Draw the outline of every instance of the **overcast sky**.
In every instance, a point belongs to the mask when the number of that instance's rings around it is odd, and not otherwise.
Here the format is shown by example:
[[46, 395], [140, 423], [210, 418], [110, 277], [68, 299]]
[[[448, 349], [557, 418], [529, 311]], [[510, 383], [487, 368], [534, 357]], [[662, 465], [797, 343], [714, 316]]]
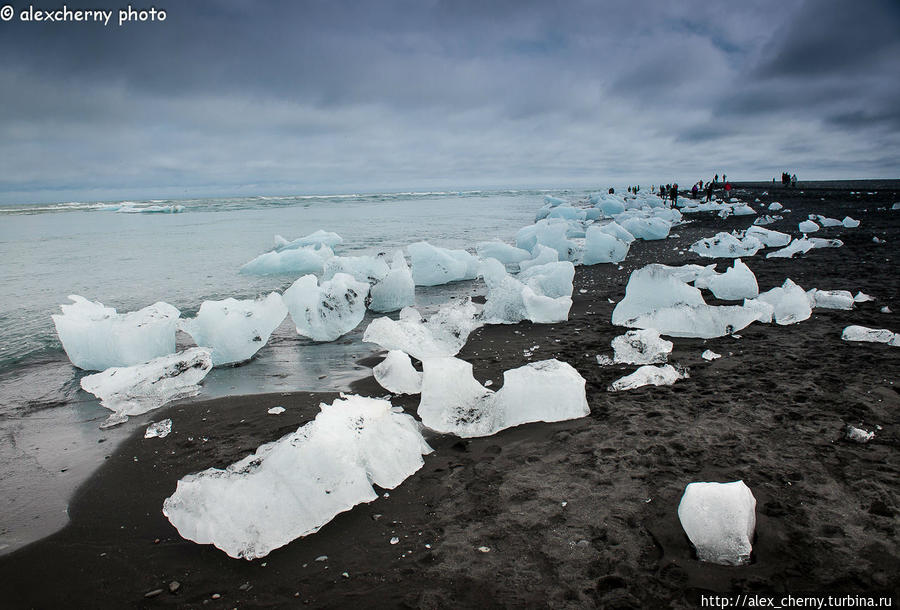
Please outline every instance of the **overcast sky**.
[[[900, 176], [900, 1], [746, 0], [741, 2], [452, 0], [260, 2], [238, 0], [175, 2], [131, 0], [133, 5], [166, 9], [165, 22], [116, 25], [117, 11], [129, 2], [66, 2], [67, 7], [114, 8], [111, 24], [21, 22], [22, 0], [9, 0], [17, 12], [0, 30], [0, 202], [15, 202], [493, 187], [557, 187], [678, 181], [684, 184], [725, 172], [733, 179], [769, 179], [788, 169], [803, 179]], [[35, 8], [57, 9], [64, 3], [30, 2]]]

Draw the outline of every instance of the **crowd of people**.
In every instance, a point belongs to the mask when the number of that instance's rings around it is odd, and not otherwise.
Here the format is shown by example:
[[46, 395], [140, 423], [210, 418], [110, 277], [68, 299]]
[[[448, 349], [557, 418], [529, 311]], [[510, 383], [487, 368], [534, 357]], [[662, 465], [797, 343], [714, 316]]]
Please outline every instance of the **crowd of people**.
[[[788, 172], [783, 172], [781, 178], [781, 182], [783, 187], [791, 187], [795, 188], [797, 185], [797, 178], [796, 174], [791, 174]], [[773, 185], [775, 184], [775, 180], [773, 177]]]
[[[726, 201], [731, 198], [733, 188], [731, 184], [727, 179], [727, 175], [723, 173], [720, 182], [718, 173], [711, 180], [705, 181], [701, 179], [694, 183], [690, 191], [690, 198], [695, 199], [705, 197], [706, 202], [711, 201], [713, 191], [720, 188], [724, 190], [724, 196]], [[679, 193], [679, 187], [677, 183], [654, 186], [651, 187], [650, 192], [657, 193], [659, 197], [672, 206], [677, 206]], [[641, 188], [638, 184], [634, 186], [628, 186], [627, 190], [629, 194], [637, 194]], [[608, 191], [610, 195], [615, 193], [614, 188], [610, 187]]]

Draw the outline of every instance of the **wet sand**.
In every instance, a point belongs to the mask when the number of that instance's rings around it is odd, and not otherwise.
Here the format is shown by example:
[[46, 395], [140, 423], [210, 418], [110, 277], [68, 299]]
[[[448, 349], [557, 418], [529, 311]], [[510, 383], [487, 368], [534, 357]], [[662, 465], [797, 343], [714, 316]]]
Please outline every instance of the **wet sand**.
[[[0, 607], [279, 607], [305, 603], [317, 607], [697, 607], [702, 592], [819, 593], [897, 593], [900, 570], [898, 539], [900, 350], [885, 345], [843, 343], [840, 331], [850, 323], [900, 331], [900, 276], [897, 272], [900, 213], [889, 208], [900, 196], [865, 185], [840, 189], [749, 189], [744, 200], [779, 201], [793, 211], [768, 228], [793, 232], [809, 212], [862, 220], [859, 229], [822, 229], [816, 236], [841, 238], [843, 248], [814, 250], [798, 259], [745, 258], [764, 291], [790, 278], [804, 288], [860, 290], [877, 298], [850, 311], [815, 310], [811, 319], [791, 326], [751, 324], [738, 338], [676, 339], [670, 362], [689, 368], [690, 378], [670, 386], [610, 394], [607, 385], [636, 367], [596, 365], [597, 354], [611, 354], [609, 342], [624, 331], [609, 324], [614, 301], [622, 299], [629, 272], [650, 262], [709, 264], [684, 249], [696, 239], [751, 224], [753, 217], [720, 219], [710, 214], [690, 215], [691, 224], [672, 229], [680, 237], [636, 245], [620, 269], [610, 264], [577, 268], [570, 321], [561, 324], [484, 327], [473, 333], [459, 357], [473, 363], [476, 377], [500, 387], [503, 370], [552, 357], [571, 363], [586, 379], [591, 415], [576, 421], [521, 426], [481, 440], [432, 435], [424, 467], [387, 496], [338, 516], [320, 531], [252, 562], [231, 559], [217, 549], [182, 540], [160, 511], [180, 476], [213, 466], [224, 467], [314, 417], [319, 403], [337, 395], [301, 393], [227, 398], [163, 408], [153, 419], [173, 418], [173, 433], [165, 439], [142, 439], [143, 428], [121, 446], [77, 493], [70, 506], [71, 523], [61, 532], [0, 559]], [[697, 562], [675, 512], [687, 482], [744, 480], [757, 498], [757, 533], [752, 564], [738, 569]], [[854, 444], [841, 437], [846, 423], [878, 431], [869, 444]], [[370, 378], [355, 384], [355, 392], [376, 397], [388, 394]], [[393, 400], [414, 414], [418, 397]], [[724, 356], [710, 364], [699, 356], [707, 348]], [[288, 410], [278, 417], [265, 412], [279, 404]]]

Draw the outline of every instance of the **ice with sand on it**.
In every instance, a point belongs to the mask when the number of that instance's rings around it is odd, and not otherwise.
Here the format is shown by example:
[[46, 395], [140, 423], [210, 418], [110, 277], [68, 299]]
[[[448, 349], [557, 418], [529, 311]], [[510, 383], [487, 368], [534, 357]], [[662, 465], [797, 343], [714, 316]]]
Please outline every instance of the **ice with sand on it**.
[[173, 423], [171, 419], [164, 419], [164, 420], [150, 424], [145, 430], [144, 439], [155, 438], [164, 438], [171, 433]]
[[721, 358], [721, 354], [719, 354], [711, 350], [707, 349], [700, 355], [704, 360], [711, 361]]
[[415, 370], [408, 354], [400, 350], [390, 350], [384, 360], [373, 368], [373, 373], [376, 380], [381, 386], [394, 394], [420, 394], [422, 383], [422, 373]]
[[464, 345], [470, 333], [483, 324], [478, 318], [478, 309], [468, 298], [461, 302], [443, 307], [424, 322], [419, 311], [412, 307], [407, 307], [401, 310], [398, 321], [384, 316], [373, 320], [366, 329], [363, 336], [363, 341], [377, 344], [387, 350], [400, 350], [420, 360], [428, 358], [453, 356], [457, 354]]
[[763, 244], [755, 237], [746, 233], [742, 236], [735, 235], [730, 233], [721, 232], [712, 237], [699, 240], [691, 245], [689, 249], [700, 256], [711, 258], [733, 258], [756, 255], [757, 251], [763, 248]]
[[610, 392], [626, 391], [649, 385], [657, 386], [672, 385], [677, 381], [688, 377], [687, 373], [678, 370], [671, 365], [667, 364], [661, 366], [649, 365], [640, 366], [636, 371], [613, 382], [608, 388]]
[[80, 382], [82, 389], [98, 397], [101, 405], [114, 412], [101, 427], [109, 427], [126, 421], [129, 416], [139, 415], [160, 407], [167, 403], [195, 395], [201, 390], [199, 385], [213, 366], [209, 348], [194, 348], [157, 358], [141, 364], [127, 367], [113, 367], [92, 375], [83, 377]]
[[369, 288], [367, 283], [358, 281], [348, 274], [338, 273], [329, 281], [318, 282], [316, 276], [312, 275], [303, 276], [293, 283], [283, 294], [283, 298], [299, 334], [321, 342], [332, 341], [355, 328], [363, 319], [366, 308], [365, 301]]
[[652, 329], [634, 330], [628, 331], [623, 335], [615, 337], [611, 343], [614, 353], [613, 363], [632, 364], [654, 364], [665, 363], [673, 348], [673, 343], [661, 338], [658, 330]]
[[800, 238], [792, 241], [785, 247], [767, 254], [765, 258], [791, 258], [797, 254], [804, 254], [812, 249], [816, 246], [811, 240], [804, 238]]
[[411, 258], [412, 275], [416, 286], [435, 286], [457, 281], [476, 278], [478, 268], [478, 259], [464, 250], [456, 250], [437, 247], [423, 241], [406, 246]]
[[273, 291], [266, 297], [255, 300], [238, 300], [231, 298], [220, 301], [204, 301], [195, 318], [179, 320], [179, 328], [192, 336], [198, 346], [210, 348], [214, 366], [244, 362], [253, 357], [268, 341], [272, 333], [284, 320], [288, 311], [281, 296]]
[[134, 312], [119, 314], [115, 308], [107, 307], [98, 302], [92, 302], [78, 295], [69, 295], [73, 303], [61, 305], [62, 314], [51, 315], [59, 338], [68, 357], [76, 367], [86, 370], [104, 370], [108, 368], [136, 365], [160, 356], [174, 353], [176, 348], [175, 337], [180, 311], [166, 302], [159, 302]]
[[766, 229], [756, 225], [752, 225], [746, 230], [745, 235], [753, 237], [762, 243], [766, 247], [780, 247], [787, 246], [791, 240], [791, 236], [787, 234], [772, 230]]
[[316, 418], [280, 440], [263, 445], [254, 453], [222, 470], [214, 468], [186, 476], [178, 481], [176, 491], [164, 501], [163, 512], [182, 537], [201, 544], [213, 544], [231, 557], [251, 560], [262, 557], [297, 538], [314, 533], [337, 515], [363, 502], [371, 502], [379, 498], [372, 485], [392, 490], [424, 465], [423, 455], [431, 452], [412, 416], [394, 410], [388, 401], [351, 395], [336, 400], [330, 405], [322, 404]]
[[495, 393], [475, 381], [470, 363], [454, 358], [424, 359], [421, 398], [417, 412], [424, 425], [438, 432], [457, 435], [464, 438], [488, 436], [504, 429], [526, 423], [539, 421], [550, 422], [579, 418], [589, 414], [584, 378], [569, 364], [556, 360], [541, 361], [505, 371], [503, 387]]
[[368, 309], [377, 312], [392, 312], [414, 304], [415, 300], [415, 284], [410, 270], [402, 251], [398, 250], [394, 254], [391, 260], [389, 271], [380, 281], [370, 288]]
[[884, 343], [891, 346], [900, 346], [900, 335], [887, 329], [873, 329], [866, 327], [856, 325], [852, 325], [845, 328], [842, 333], [842, 338], [844, 341], [857, 342], [867, 342]]
[[749, 488], [741, 480], [728, 483], [698, 482], [687, 484], [678, 508], [678, 517], [685, 532], [696, 550], [699, 560], [724, 565], [739, 566], [749, 564], [756, 523], [756, 500]]

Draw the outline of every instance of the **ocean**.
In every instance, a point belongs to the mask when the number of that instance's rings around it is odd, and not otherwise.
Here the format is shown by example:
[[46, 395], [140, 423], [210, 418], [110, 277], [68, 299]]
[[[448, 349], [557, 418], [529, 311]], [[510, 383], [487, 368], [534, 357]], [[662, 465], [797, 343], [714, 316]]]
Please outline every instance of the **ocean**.
[[[532, 223], [547, 194], [578, 202], [597, 190], [505, 190], [485, 191], [327, 195], [13, 205], [0, 206], [0, 419], [0, 484], [5, 505], [0, 512], [0, 553], [6, 553], [65, 525], [67, 499], [127, 434], [153, 420], [153, 412], [111, 430], [98, 429], [109, 413], [78, 384], [86, 373], [72, 366], [57, 339], [51, 316], [74, 293], [127, 313], [161, 300], [176, 306], [185, 318], [193, 315], [205, 299], [248, 298], [286, 289], [297, 277], [240, 275], [240, 266], [273, 247], [276, 233], [290, 240], [322, 229], [338, 233], [345, 241], [334, 249], [337, 255], [378, 254], [424, 240], [436, 246], [473, 249], [477, 242], [498, 239], [511, 243], [518, 228]], [[356, 330], [334, 342], [318, 344], [297, 335], [289, 316], [253, 360], [241, 366], [214, 369], [206, 378], [200, 398], [280, 392], [346, 390], [351, 382], [369, 373], [356, 362], [379, 349], [361, 341], [362, 332], [374, 316], [370, 312]], [[481, 286], [475, 282], [460, 282], [446, 286], [417, 289], [417, 306], [427, 311], [455, 297], [477, 294]], [[190, 344], [190, 337], [179, 332], [179, 348]]]

